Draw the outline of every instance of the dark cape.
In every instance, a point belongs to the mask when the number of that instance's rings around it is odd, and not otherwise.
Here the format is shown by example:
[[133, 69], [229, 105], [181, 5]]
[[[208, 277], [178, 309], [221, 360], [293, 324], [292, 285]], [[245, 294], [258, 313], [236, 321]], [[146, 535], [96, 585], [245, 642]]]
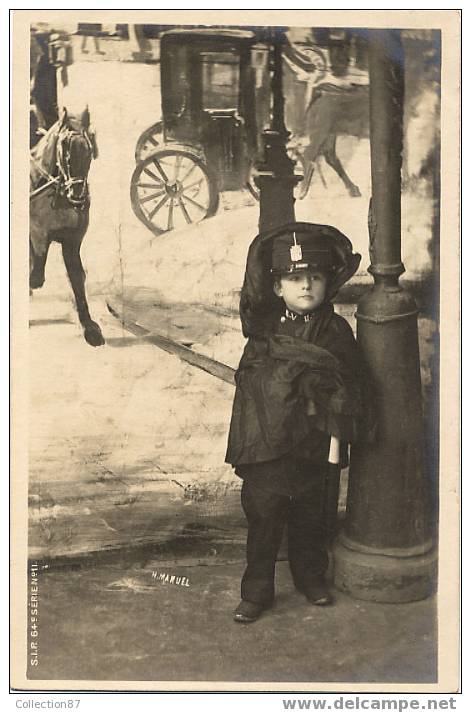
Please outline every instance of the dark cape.
[[371, 388], [363, 359], [350, 327], [344, 318], [336, 314], [330, 301], [324, 302], [312, 315], [310, 320], [281, 321], [285, 304], [273, 294], [271, 273], [263, 265], [263, 241], [255, 242], [249, 251], [245, 280], [241, 295], [240, 309], [243, 331], [248, 340], [235, 377], [236, 385], [226, 460], [235, 467], [271, 461], [290, 455], [307, 460], [317, 460], [320, 442], [324, 443], [323, 453], [326, 460], [325, 445], [327, 435], [337, 436], [342, 443], [342, 466], [346, 465], [346, 444], [373, 437], [374, 429]]

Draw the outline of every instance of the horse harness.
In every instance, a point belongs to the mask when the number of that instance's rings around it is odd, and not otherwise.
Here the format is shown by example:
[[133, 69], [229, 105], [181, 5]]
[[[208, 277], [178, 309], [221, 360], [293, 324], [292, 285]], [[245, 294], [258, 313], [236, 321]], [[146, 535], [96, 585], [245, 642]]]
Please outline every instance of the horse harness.
[[[58, 194], [64, 196], [71, 206], [82, 211], [88, 203], [89, 194], [87, 178], [80, 178], [72, 176], [70, 165], [70, 141], [73, 136], [82, 136], [85, 140], [91, 156], [95, 155], [91, 140], [87, 131], [78, 131], [67, 127], [59, 132], [57, 141], [56, 152], [56, 168], [59, 174], [55, 176], [45, 170], [40, 161], [31, 153], [31, 158], [42, 177], [47, 181], [40, 186], [35, 188], [30, 194], [30, 200], [54, 185]], [[82, 188], [77, 198], [73, 196], [73, 187], [81, 184]]]

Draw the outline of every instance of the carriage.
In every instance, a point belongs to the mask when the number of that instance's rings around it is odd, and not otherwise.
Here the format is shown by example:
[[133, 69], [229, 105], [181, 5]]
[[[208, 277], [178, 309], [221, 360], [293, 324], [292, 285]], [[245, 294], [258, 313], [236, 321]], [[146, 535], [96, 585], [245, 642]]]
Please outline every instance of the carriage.
[[255, 75], [257, 67], [253, 60], [258, 57], [259, 64], [266, 63], [266, 49], [256, 49], [257, 38], [253, 32], [235, 29], [174, 29], [164, 32], [161, 37], [161, 75], [162, 119], [147, 129], [139, 138], [136, 148], [136, 166], [131, 181], [131, 202], [136, 216], [156, 235], [203, 220], [217, 212], [220, 191], [234, 191], [250, 186], [250, 174], [257, 151], [260, 117], [269, 113], [269, 91], [262, 92], [267, 80], [258, 81], [259, 88], [256, 102]]

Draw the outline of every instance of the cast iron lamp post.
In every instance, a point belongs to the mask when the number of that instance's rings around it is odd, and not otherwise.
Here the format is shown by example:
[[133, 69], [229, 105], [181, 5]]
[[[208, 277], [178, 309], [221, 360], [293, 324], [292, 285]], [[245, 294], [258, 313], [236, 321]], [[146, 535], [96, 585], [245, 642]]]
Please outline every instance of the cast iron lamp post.
[[371, 264], [368, 271], [374, 276], [374, 286], [359, 302], [356, 316], [358, 321], [357, 337], [365, 357], [375, 389], [378, 412], [378, 435], [375, 443], [352, 446], [346, 523], [334, 549], [336, 586], [358, 598], [386, 602], [408, 602], [426, 597], [432, 591], [435, 566], [431, 521], [430, 486], [423, 467], [423, 424], [417, 320], [417, 307], [414, 300], [399, 284], [398, 279], [405, 269], [401, 260], [401, 182], [404, 81], [404, 55], [399, 31], [373, 30], [370, 34], [369, 64], [370, 70], [370, 117], [372, 196], [369, 223]]
[[270, 33], [270, 69], [272, 73], [271, 85], [272, 93], [272, 106], [270, 128], [263, 131], [262, 135], [263, 145], [263, 158], [257, 165], [254, 180], [260, 192], [259, 228], [261, 232], [295, 221], [293, 191], [294, 187], [301, 177], [294, 175], [294, 163], [289, 157], [286, 150], [286, 145], [290, 134], [286, 128], [284, 120], [284, 101], [282, 83], [282, 48], [284, 37], [281, 28], [271, 28]]

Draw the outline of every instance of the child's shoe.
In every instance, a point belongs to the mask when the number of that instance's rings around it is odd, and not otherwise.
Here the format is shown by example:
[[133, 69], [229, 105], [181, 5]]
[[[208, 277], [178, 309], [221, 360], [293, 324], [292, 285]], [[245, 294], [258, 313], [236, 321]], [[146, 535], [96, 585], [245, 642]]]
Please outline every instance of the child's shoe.
[[234, 612], [234, 621], [240, 623], [250, 623], [256, 621], [262, 613], [262, 612], [269, 607], [266, 605], [242, 600]]
[[329, 590], [324, 577], [318, 577], [303, 591], [308, 601], [313, 604], [319, 606], [326, 606], [332, 604], [334, 600]]

